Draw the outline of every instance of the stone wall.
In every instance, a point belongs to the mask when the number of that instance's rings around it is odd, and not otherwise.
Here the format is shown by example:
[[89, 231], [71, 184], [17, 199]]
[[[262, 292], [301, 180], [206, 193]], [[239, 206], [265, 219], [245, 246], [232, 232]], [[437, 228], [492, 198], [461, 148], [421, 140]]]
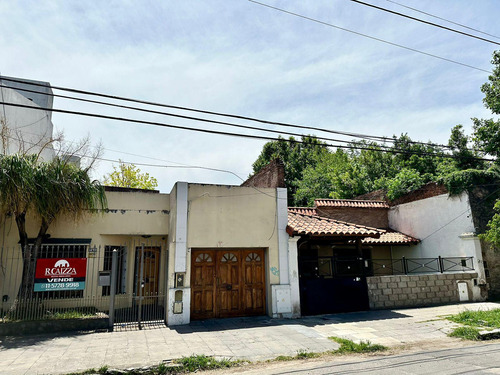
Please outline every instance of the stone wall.
[[473, 279], [477, 278], [477, 273], [448, 273], [446, 274], [408, 275], [378, 276], [367, 278], [370, 309], [380, 309], [410, 307], [418, 307], [461, 302], [460, 301], [457, 282], [466, 282], [470, 301], [473, 300], [474, 292], [473, 294], [474, 283]]
[[486, 281], [488, 285], [488, 299], [495, 301], [500, 299], [500, 251], [492, 245], [485, 242], [481, 240], [481, 246], [483, 253], [483, 257], [484, 265], [486, 276]]
[[22, 321], [16, 322], [0, 323], [0, 337], [5, 336], [19, 336], [40, 334], [58, 332], [74, 332], [87, 331], [106, 330], [108, 329], [109, 319], [107, 318], [99, 318], [81, 319], [77, 318], [73, 319], [53, 319], [33, 321]]

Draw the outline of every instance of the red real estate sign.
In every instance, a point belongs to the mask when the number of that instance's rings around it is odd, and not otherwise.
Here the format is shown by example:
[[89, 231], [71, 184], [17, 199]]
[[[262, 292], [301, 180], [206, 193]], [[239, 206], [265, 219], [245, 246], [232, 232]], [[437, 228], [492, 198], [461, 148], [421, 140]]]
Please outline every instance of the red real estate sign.
[[87, 260], [86, 258], [46, 258], [37, 260], [35, 278], [35, 286], [34, 291], [39, 292], [39, 291], [60, 290], [81, 290], [85, 289], [85, 283]]

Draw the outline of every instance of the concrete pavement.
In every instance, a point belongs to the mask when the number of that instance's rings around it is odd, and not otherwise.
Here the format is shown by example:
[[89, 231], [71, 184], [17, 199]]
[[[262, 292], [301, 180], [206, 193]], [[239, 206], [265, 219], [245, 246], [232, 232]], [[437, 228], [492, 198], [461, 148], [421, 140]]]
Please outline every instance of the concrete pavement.
[[203, 354], [238, 359], [260, 360], [274, 358], [279, 355], [294, 355], [301, 351], [321, 352], [336, 349], [339, 345], [327, 339], [331, 335], [358, 341], [365, 340], [389, 346], [395, 346], [446, 338], [446, 334], [457, 325], [441, 318], [465, 310], [486, 310], [500, 307], [498, 303], [472, 303], [465, 304], [413, 309], [374, 311], [318, 316], [292, 320], [271, 319], [267, 317], [222, 319], [194, 322], [186, 326], [171, 327], [157, 326], [142, 330], [127, 330], [109, 333], [69, 334], [58, 334], [0, 338], [0, 373], [12, 375], [29, 374], [60, 374], [108, 365], [112, 367], [125, 368], [157, 364], [164, 360], [197, 354]]

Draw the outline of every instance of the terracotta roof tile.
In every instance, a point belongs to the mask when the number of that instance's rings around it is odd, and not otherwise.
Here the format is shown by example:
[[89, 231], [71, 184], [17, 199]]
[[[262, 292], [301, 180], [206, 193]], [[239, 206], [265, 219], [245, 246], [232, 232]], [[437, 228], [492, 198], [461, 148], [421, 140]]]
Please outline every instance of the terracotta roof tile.
[[400, 232], [395, 231], [391, 229], [387, 229], [385, 233], [381, 234], [379, 238], [366, 238], [362, 240], [362, 244], [388, 245], [409, 244], [419, 244], [420, 240]]
[[318, 215], [316, 210], [315, 208], [307, 207], [288, 207], [288, 212], [303, 214], [308, 215]]
[[288, 212], [288, 224], [287, 231], [289, 234], [322, 236], [345, 236], [368, 237], [379, 237], [381, 233], [385, 233], [385, 230], [368, 227], [349, 223], [313, 215], [308, 215], [292, 212]]
[[341, 199], [315, 199], [315, 207], [344, 207], [367, 208], [389, 208], [389, 205], [385, 201], [365, 200]]

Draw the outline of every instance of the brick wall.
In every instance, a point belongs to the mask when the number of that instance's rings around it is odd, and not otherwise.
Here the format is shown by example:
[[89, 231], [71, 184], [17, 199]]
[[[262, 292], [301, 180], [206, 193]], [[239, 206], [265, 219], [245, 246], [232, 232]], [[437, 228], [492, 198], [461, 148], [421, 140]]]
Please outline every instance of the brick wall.
[[415, 275], [382, 276], [368, 277], [367, 280], [370, 309], [380, 309], [410, 307], [417, 307], [453, 303], [459, 303], [458, 282], [466, 282], [468, 286], [469, 300], [473, 300], [473, 279], [477, 278], [477, 273], [451, 273], [447, 274]]
[[431, 182], [413, 191], [394, 200], [389, 202], [390, 206], [395, 206], [401, 204], [407, 203], [424, 199], [444, 194], [448, 193], [447, 189], [442, 185], [432, 182]]
[[278, 159], [275, 159], [268, 164], [255, 174], [242, 183], [241, 186], [251, 186], [259, 188], [282, 188], [286, 187], [285, 182], [285, 174], [284, 165], [282, 161]]
[[388, 228], [388, 208], [367, 208], [345, 207], [327, 207], [315, 208], [320, 216], [331, 218], [337, 220], [378, 228]]

